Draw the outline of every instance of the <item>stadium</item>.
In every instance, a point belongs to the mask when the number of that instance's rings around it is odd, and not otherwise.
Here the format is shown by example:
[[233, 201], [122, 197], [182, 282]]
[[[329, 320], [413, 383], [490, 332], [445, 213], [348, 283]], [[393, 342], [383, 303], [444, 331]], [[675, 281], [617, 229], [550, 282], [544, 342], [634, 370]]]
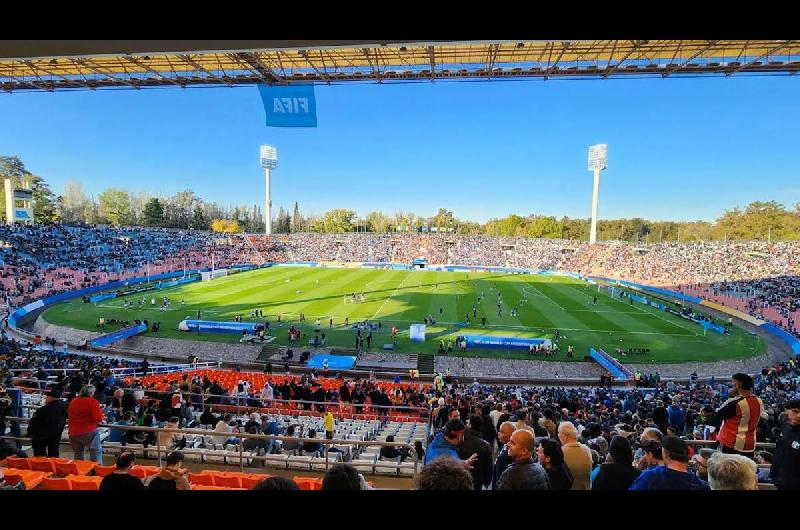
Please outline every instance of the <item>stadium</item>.
[[[800, 331], [800, 216], [777, 203], [755, 202], [712, 223], [656, 223], [638, 219], [607, 221], [598, 216], [600, 173], [609, 171], [607, 144], [589, 145], [588, 164], [594, 178], [591, 219], [517, 215], [476, 224], [443, 209], [430, 218], [359, 216], [326, 199], [330, 211], [318, 217], [272, 212], [271, 188], [280, 177], [276, 146], [262, 144], [258, 155], [267, 193], [263, 204], [231, 211], [183, 192], [162, 199], [103, 191], [96, 206], [73, 187], [58, 197], [15, 156], [1, 156], [6, 224], [0, 227], [3, 299], [0, 484], [5, 489], [70, 490], [157, 489], [226, 490], [259, 489], [515, 490], [542, 489], [798, 489], [800, 468], [791, 448], [800, 442]], [[269, 127], [318, 127], [312, 83], [367, 81], [425, 82], [434, 79], [507, 78], [671, 76], [797, 73], [797, 50], [792, 41], [722, 41], [702, 46], [696, 41], [621, 41], [610, 50], [596, 41], [508, 43], [387, 43], [373, 52], [395, 66], [375, 69], [369, 52], [359, 56], [346, 46], [301, 45], [288, 71], [270, 67], [285, 52], [281, 46], [188, 54], [163, 43], [140, 43], [135, 57], [109, 56], [99, 40], [89, 59], [54, 49], [25, 60], [35, 75], [15, 74], [20, 50], [0, 58], [0, 86], [9, 91], [80, 90], [124, 86], [259, 85]], [[547, 67], [529, 59], [544, 45], [561, 52]], [[334, 65], [320, 71], [312, 50], [324, 50]], [[489, 66], [475, 58], [483, 45], [494, 58]], [[723, 61], [737, 45], [744, 47], [737, 62]]]

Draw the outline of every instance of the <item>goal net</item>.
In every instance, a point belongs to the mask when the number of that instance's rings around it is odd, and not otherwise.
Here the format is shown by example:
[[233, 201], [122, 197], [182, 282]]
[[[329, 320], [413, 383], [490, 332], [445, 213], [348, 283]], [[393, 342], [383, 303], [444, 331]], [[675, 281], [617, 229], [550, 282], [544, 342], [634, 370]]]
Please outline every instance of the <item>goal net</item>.
[[209, 281], [217, 278], [224, 277], [228, 275], [228, 269], [218, 269], [211, 271], [201, 271], [200, 273], [201, 277], [201, 281]]

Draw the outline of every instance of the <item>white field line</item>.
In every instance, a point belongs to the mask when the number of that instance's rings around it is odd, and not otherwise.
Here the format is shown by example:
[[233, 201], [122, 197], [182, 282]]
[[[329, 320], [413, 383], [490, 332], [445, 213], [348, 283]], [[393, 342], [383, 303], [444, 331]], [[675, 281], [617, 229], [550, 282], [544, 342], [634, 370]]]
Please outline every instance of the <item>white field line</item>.
[[414, 271], [410, 271], [401, 281], [390, 295], [378, 309], [373, 315], [370, 320], [375, 320], [378, 314], [382, 311], [385, 306], [393, 297], [398, 291], [406, 280]]
[[523, 293], [528, 293], [528, 289], [532, 289], [536, 291], [540, 295], [547, 299], [558, 307], [563, 311], [568, 312], [566, 309], [554, 300], [539, 290], [531, 284], [527, 284], [522, 290]]

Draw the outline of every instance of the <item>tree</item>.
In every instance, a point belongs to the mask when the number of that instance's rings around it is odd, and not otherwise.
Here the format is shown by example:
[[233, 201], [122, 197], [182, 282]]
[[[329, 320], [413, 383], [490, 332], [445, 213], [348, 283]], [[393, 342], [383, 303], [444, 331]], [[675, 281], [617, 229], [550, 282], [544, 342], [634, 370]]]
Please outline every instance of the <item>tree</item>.
[[525, 220], [519, 216], [513, 214], [501, 219], [490, 219], [486, 225], [486, 232], [488, 235], [501, 236], [512, 236], [517, 235], [518, 229], [522, 228], [524, 233], [524, 228]]
[[525, 227], [525, 233], [526, 237], [539, 238], [562, 238], [563, 227], [562, 224], [553, 217], [541, 216], [533, 216], [528, 222]]
[[368, 225], [373, 232], [379, 233], [383, 233], [387, 232], [391, 223], [391, 219], [387, 215], [382, 212], [378, 211], [369, 212], [366, 218]]
[[455, 226], [455, 219], [452, 211], [449, 211], [443, 208], [439, 208], [436, 214], [428, 220], [428, 225], [431, 227], [435, 227], [441, 232], [446, 232], [450, 228]]
[[291, 219], [288, 213], [280, 206], [275, 225], [275, 233], [289, 233], [291, 229]]
[[164, 221], [164, 208], [158, 198], [152, 198], [144, 207], [142, 214], [142, 220], [145, 226], [152, 226], [150, 227], [162, 226]]
[[116, 188], [109, 188], [101, 193], [98, 197], [99, 209], [99, 217], [101, 221], [105, 221], [115, 225], [122, 225], [129, 224], [131, 220], [131, 212], [130, 197], [128, 193], [124, 190]]
[[62, 219], [66, 222], [86, 222], [85, 213], [86, 209], [90, 202], [81, 184], [73, 181], [68, 181], [65, 186], [65, 191], [61, 198], [60, 205]]
[[34, 221], [37, 223], [52, 223], [60, 220], [60, 215], [58, 211], [58, 202], [56, 197], [46, 182], [40, 177], [32, 175], [28, 175], [28, 179], [31, 184], [31, 188], [33, 192], [33, 201]]
[[208, 230], [208, 223], [203, 210], [201, 204], [197, 203], [195, 206], [190, 226], [191, 229], [196, 230]]
[[188, 228], [193, 212], [194, 205], [198, 200], [193, 191], [187, 189], [167, 198], [163, 200], [165, 222], [166, 226], [174, 228]]
[[237, 233], [241, 231], [241, 227], [237, 221], [221, 219], [215, 219], [211, 224], [211, 228], [213, 232], [232, 233]]
[[353, 221], [356, 215], [354, 211], [346, 209], [335, 209], [324, 213], [322, 217], [314, 220], [313, 227], [313, 231], [328, 233], [334, 233], [351, 232], [354, 230]]
[[300, 213], [298, 204], [299, 203], [295, 202], [294, 207], [291, 223], [291, 232], [301, 232], [303, 229], [303, 219]]

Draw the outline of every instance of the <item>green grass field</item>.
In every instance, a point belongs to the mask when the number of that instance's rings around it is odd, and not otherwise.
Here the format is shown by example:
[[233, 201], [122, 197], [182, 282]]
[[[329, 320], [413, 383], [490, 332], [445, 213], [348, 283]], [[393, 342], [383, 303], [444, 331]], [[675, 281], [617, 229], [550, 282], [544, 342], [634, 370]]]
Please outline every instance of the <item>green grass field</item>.
[[[180, 320], [195, 317], [198, 309], [206, 320], [232, 321], [236, 313], [248, 320], [252, 309], [261, 309], [270, 323], [270, 332], [277, 337], [271, 344], [288, 344], [287, 329], [290, 323], [297, 325], [299, 312], [305, 313], [306, 322], [299, 324], [313, 338], [316, 318], [320, 318], [329, 346], [355, 348], [355, 333], [343, 325], [346, 316], [351, 324], [365, 319], [382, 322], [382, 330], [374, 336], [371, 350], [380, 351], [384, 343], [391, 342], [390, 329], [393, 324], [399, 328], [396, 353], [435, 353], [440, 339], [453, 339], [460, 334], [491, 334], [507, 336], [552, 338], [556, 328], [565, 336], [558, 343], [561, 350], [554, 360], [565, 361], [567, 345], [575, 346], [575, 361], [581, 361], [591, 347], [600, 347], [613, 354], [616, 348], [650, 348], [651, 354], [630, 354], [622, 362], [666, 362], [707, 361], [754, 356], [767, 350], [763, 340], [737, 328], [728, 336], [710, 332], [704, 336], [701, 326], [639, 303], [631, 305], [570, 277], [484, 273], [402, 271], [289, 267], [275, 267], [232, 275], [208, 282], [200, 282], [87, 305], [76, 299], [48, 309], [43, 316], [50, 323], [95, 331], [100, 317], [108, 319], [161, 321], [161, 331], [154, 336], [231, 343], [240, 341], [237, 335], [204, 333], [200, 335], [176, 330]], [[407, 336], [410, 323], [421, 323], [424, 316], [433, 314], [438, 325], [427, 328], [426, 343], [411, 342]], [[527, 352], [469, 348], [463, 355], [479, 357], [531, 358]], [[173, 304], [165, 313], [149, 306], [151, 297], [169, 296]], [[123, 309], [124, 299], [138, 301], [146, 295], [148, 308]], [[455, 322], [464, 322], [468, 311], [471, 317], [474, 303], [478, 316], [469, 327], [458, 328]], [[365, 293], [365, 303], [351, 303], [349, 293]], [[497, 292], [503, 294], [503, 316], [497, 316]], [[276, 326], [276, 314], [282, 314], [282, 327]], [[519, 316], [511, 316], [511, 308], [519, 307]], [[488, 321], [485, 329], [479, 325], [483, 315]], [[593, 295], [599, 299], [596, 307], [590, 304]], [[334, 320], [334, 327], [329, 329], [329, 318]], [[348, 294], [347, 304], [343, 300], [344, 292]], [[479, 294], [484, 300], [476, 304]]]

